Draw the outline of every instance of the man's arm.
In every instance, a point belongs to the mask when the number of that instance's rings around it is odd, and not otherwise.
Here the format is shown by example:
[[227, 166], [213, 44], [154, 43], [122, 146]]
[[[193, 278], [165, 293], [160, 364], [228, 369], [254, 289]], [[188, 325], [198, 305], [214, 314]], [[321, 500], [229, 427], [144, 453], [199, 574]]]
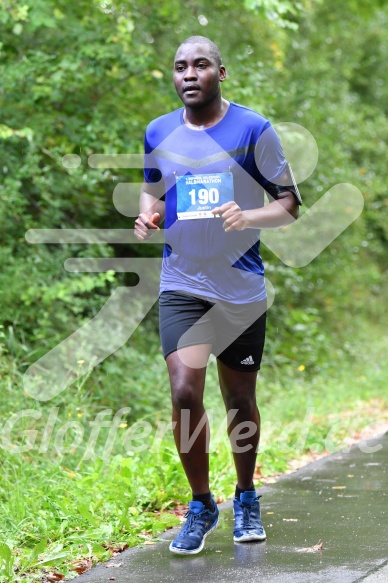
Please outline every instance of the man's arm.
[[293, 193], [289, 191], [285, 191], [278, 194], [278, 199], [261, 208], [242, 211], [239, 206], [233, 201], [216, 208], [212, 212], [214, 215], [219, 216], [224, 220], [223, 227], [226, 232], [237, 230], [243, 230], [247, 228], [273, 228], [282, 226], [293, 222], [298, 216], [298, 204]]
[[164, 193], [164, 184], [163, 186], [159, 183], [148, 183], [144, 182], [140, 196], [140, 213], [135, 222], [135, 235], [138, 240], [142, 241], [146, 240], [151, 236], [153, 231], [159, 230], [159, 224], [164, 220], [165, 212], [165, 202], [159, 199]]

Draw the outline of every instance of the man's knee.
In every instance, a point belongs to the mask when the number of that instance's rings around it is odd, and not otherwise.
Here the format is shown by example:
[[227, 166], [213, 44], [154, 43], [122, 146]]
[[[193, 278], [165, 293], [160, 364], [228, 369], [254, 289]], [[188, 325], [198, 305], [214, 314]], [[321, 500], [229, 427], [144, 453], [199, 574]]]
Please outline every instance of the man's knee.
[[252, 412], [256, 412], [257, 408], [255, 394], [244, 394], [242, 395], [238, 393], [229, 393], [224, 396], [225, 405], [228, 410], [235, 409], [238, 411], [237, 415], [245, 414], [249, 416]]
[[184, 409], [190, 409], [190, 410], [202, 405], [202, 393], [195, 384], [185, 381], [173, 383], [171, 389], [172, 403], [175, 409], [181, 410]]

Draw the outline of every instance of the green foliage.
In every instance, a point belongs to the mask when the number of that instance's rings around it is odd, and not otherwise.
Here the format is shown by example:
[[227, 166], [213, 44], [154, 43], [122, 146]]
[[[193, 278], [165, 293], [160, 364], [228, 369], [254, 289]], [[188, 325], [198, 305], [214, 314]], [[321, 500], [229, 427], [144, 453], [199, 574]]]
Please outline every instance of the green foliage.
[[298, 14], [303, 8], [302, 2], [292, 2], [288, 0], [244, 0], [244, 5], [249, 9], [257, 12], [261, 14], [271, 22], [273, 22], [284, 28], [288, 28], [292, 30], [297, 30], [298, 26], [297, 23], [291, 21], [290, 17]]
[[[270, 312], [266, 351], [258, 391], [264, 425], [261, 469], [263, 476], [286, 470], [288, 461], [307, 451], [328, 449], [328, 434], [340, 446], [348, 430], [343, 421], [343, 411], [352, 411], [358, 429], [372, 420], [366, 403], [379, 397], [387, 377], [380, 326], [386, 283], [388, 229], [385, 214], [387, 119], [387, 5], [385, 1], [255, 0], [229, 0], [149, 3], [145, 0], [78, 1], [52, 0], [0, 0], [0, 303], [0, 410], [3, 427], [11, 415], [30, 408], [36, 415], [19, 419], [13, 431], [14, 449], [3, 449], [0, 488], [0, 568], [3, 581], [32, 581], [49, 565], [69, 577], [75, 577], [73, 559], [106, 560], [108, 544], [140, 544], [178, 521], [168, 510], [175, 503], [188, 500], [189, 492], [170, 431], [163, 438], [155, 433], [169, 421], [169, 386], [156, 332], [158, 315], [154, 309], [125, 346], [46, 405], [36, 403], [22, 391], [25, 368], [98, 313], [117, 285], [133, 285], [130, 273], [67, 273], [63, 267], [66, 258], [159, 256], [159, 245], [29, 245], [24, 236], [30, 228], [131, 228], [134, 220], [118, 214], [111, 201], [117, 183], [141, 180], [139, 170], [90, 168], [87, 159], [93, 153], [141, 153], [144, 127], [153, 118], [179, 106], [169, 72], [177, 45], [192, 34], [208, 35], [219, 44], [228, 72], [224, 96], [261, 112], [274, 122], [289, 121], [306, 126], [319, 144], [319, 163], [312, 176], [300, 186], [306, 210], [335, 183], [349, 182], [360, 188], [366, 201], [362, 216], [309, 265], [300, 270], [287, 267], [263, 247], [267, 274], [277, 293]], [[234, 490], [233, 460], [226, 440], [220, 439], [211, 455], [211, 479], [215, 490], [227, 497]], [[108, 421], [122, 407], [131, 407], [117, 426], [117, 439], [108, 451], [109, 428], [101, 429], [91, 456], [84, 458], [96, 414], [109, 410]], [[216, 429], [224, 416], [215, 367], [209, 366], [206, 398]], [[147, 449], [136, 453], [126, 450], [124, 436], [134, 422], [152, 427]], [[51, 442], [44, 448], [44, 432], [52, 408], [57, 411]], [[80, 166], [67, 169], [61, 161], [66, 153], [80, 156]], [[301, 444], [297, 422], [311, 421], [306, 441]], [[72, 446], [79, 426], [85, 430], [81, 444]], [[57, 432], [71, 421], [74, 427], [61, 435]], [[340, 428], [330, 435], [337, 421]]]
[[[386, 266], [387, 225], [382, 211], [385, 206], [384, 162], [388, 128], [384, 114], [387, 101], [382, 81], [387, 37], [385, 8], [362, 3], [291, 3], [285, 0], [248, 1], [244, 4], [220, 0], [211, 7], [195, 0], [188, 10], [177, 2], [167, 2], [151, 7], [145, 1], [96, 3], [58, 3], [51, 0], [27, 1], [18, 6], [4, 0], [1, 5], [2, 33], [0, 72], [2, 81], [0, 133], [1, 185], [1, 271], [0, 278], [3, 323], [32, 348], [53, 345], [97, 312], [117, 284], [127, 283], [128, 276], [69, 274], [60, 267], [69, 255], [84, 257], [160, 254], [160, 249], [110, 245], [32, 246], [23, 239], [27, 228], [130, 227], [133, 223], [114, 210], [111, 196], [116, 183], [140, 178], [137, 171], [87, 168], [87, 157], [94, 152], [141, 152], [144, 128], [150, 119], [178, 105], [168, 71], [177, 45], [186, 35], [206, 33], [211, 25], [211, 36], [221, 47], [229, 74], [225, 86], [226, 96], [269, 115], [275, 121], [292, 121], [303, 124], [318, 139], [319, 165], [311, 178], [300, 186], [308, 206], [334, 183], [348, 181], [362, 189], [367, 206], [360, 220], [299, 275], [304, 284], [299, 283], [262, 249], [267, 262], [277, 264], [271, 275], [278, 294], [277, 325], [286, 318], [284, 296], [288, 309], [311, 304], [314, 309], [343, 312], [344, 306], [365, 307], [371, 290], [378, 298], [384, 290], [380, 273]], [[64, 168], [61, 159], [68, 153], [80, 155], [82, 164], [77, 168]], [[357, 303], [349, 294], [348, 279], [357, 263]], [[299, 25], [298, 31], [284, 30], [283, 25]], [[331, 306], [324, 305], [328, 296], [335, 299]], [[286, 283], [293, 278], [292, 289]], [[223, 33], [228, 22], [228, 36]]]
[[[161, 488], [171, 492], [172, 486], [167, 479], [161, 480], [162, 475], [158, 466], [147, 468], [140, 456], [137, 460], [115, 456], [107, 466], [100, 460], [89, 464], [85, 471], [74, 471], [36, 456], [31, 460], [10, 456], [14, 463], [12, 475], [3, 475], [0, 490], [2, 496], [6, 493], [8, 502], [7, 506], [2, 505], [2, 516], [0, 528], [6, 541], [0, 548], [0, 558], [3, 562], [2, 574], [12, 580], [18, 580], [24, 573], [36, 571], [47, 565], [61, 566], [60, 572], [75, 575], [73, 563], [75, 558], [91, 553], [93, 560], [105, 560], [111, 556], [106, 547], [113, 543], [117, 546], [121, 541], [131, 545], [154, 538], [165, 529], [175, 525], [178, 521], [174, 515], [159, 509], [172, 503]], [[18, 479], [16, 490], [12, 488], [10, 479]], [[41, 487], [42, 480], [51, 486], [48, 491]], [[16, 548], [20, 549], [16, 557], [10, 552]], [[168, 476], [175, 475], [170, 468]], [[35, 480], [38, 471], [40, 480]], [[166, 462], [160, 467], [165, 470]], [[21, 506], [22, 494], [25, 499]]]
[[[0, 482], [0, 565], [4, 579], [12, 581], [33, 580], [48, 566], [70, 578], [75, 576], [75, 559], [88, 558], [93, 562], [107, 560], [110, 556], [109, 547], [117, 547], [121, 544], [137, 545], [154, 540], [160, 532], [178, 523], [178, 519], [168, 511], [178, 502], [187, 502], [190, 494], [187, 482], [174, 445], [171, 430], [156, 438], [158, 423], [166, 421], [161, 412], [136, 421], [151, 422], [152, 430], [150, 434], [133, 442], [140, 452], [125, 446], [125, 434], [130, 428], [126, 422], [118, 429], [112, 451], [106, 456], [108, 428], [101, 432], [91, 457], [85, 458], [90, 435], [87, 431], [81, 447], [61, 452], [56, 448], [56, 437], [70, 414], [87, 428], [101, 408], [100, 403], [89, 398], [89, 388], [85, 385], [79, 388], [80, 395], [68, 394], [46, 451], [40, 451], [51, 402], [38, 408], [43, 414], [39, 420], [26, 419], [12, 434], [13, 442], [18, 445], [17, 436], [34, 429], [39, 435], [28, 450], [19, 453], [8, 447], [2, 450], [2, 472]], [[380, 341], [369, 342], [365, 350], [365, 338], [352, 346], [358, 360], [336, 358], [334, 372], [317, 375], [310, 370], [283, 364], [279, 380], [273, 367], [264, 367], [257, 387], [263, 425], [259, 467], [263, 477], [286, 471], [289, 462], [306, 452], [336, 451], [344, 447], [347, 439], [375, 421], [388, 418], [387, 401], [381, 398], [381, 389], [388, 376], [387, 364], [383, 357], [387, 347]], [[210, 465], [212, 490], [217, 495], [228, 497], [233, 494], [235, 482], [233, 461], [225, 431], [221, 424], [224, 415], [215, 365], [209, 364], [206, 403], [211, 418], [212, 432]], [[2, 395], [0, 402], [1, 418], [5, 424], [10, 416], [7, 395]], [[164, 373], [164, 364], [161, 360], [153, 372], [154, 382]], [[159, 395], [160, 410], [169, 402], [169, 395]]]
[[[272, 56], [271, 41], [277, 34], [268, 30], [263, 19], [252, 19], [252, 14], [234, 2], [220, 1], [213, 7], [195, 1], [189, 10], [178, 2], [167, 2], [151, 7], [145, 1], [93, 3], [82, 1], [77, 4], [50, 0], [26, 1], [18, 7], [7, 1], [1, 2], [2, 28], [0, 63], [0, 76], [2, 80], [0, 133], [1, 211], [0, 215], [2, 319], [6, 328], [11, 325], [17, 338], [39, 351], [47, 350], [97, 312], [117, 284], [128, 283], [128, 276], [117, 274], [114, 281], [110, 276], [98, 275], [68, 274], [61, 267], [68, 254], [79, 257], [115, 256], [160, 253], [159, 249], [104, 246], [29, 246], [24, 237], [26, 230], [32, 228], [129, 228], [134, 223], [116, 212], [112, 204], [112, 191], [118, 182], [140, 179], [137, 171], [88, 169], [87, 158], [92, 153], [141, 152], [144, 128], [151, 118], [179, 105], [168, 72], [176, 48], [182, 39], [194, 33], [208, 33], [198, 18], [204, 13], [212, 29], [212, 35], [216, 41], [224, 40], [223, 27], [225, 22], [231, 23], [229, 39], [224, 48], [225, 61], [237, 70], [231, 80], [230, 98], [243, 101], [255, 91], [243, 85], [238, 77], [251, 69], [252, 57], [260, 39], [268, 46], [262, 56], [263, 62], [252, 78], [252, 84], [263, 85], [270, 69]], [[64, 168], [61, 158], [67, 154], [80, 155], [81, 165], [76, 168]], [[263, 105], [264, 97], [258, 94], [253, 103], [258, 107]], [[274, 2], [274, 14], [283, 13], [279, 7], [282, 3]], [[245, 43], [241, 45], [241, 27], [246, 31]]]

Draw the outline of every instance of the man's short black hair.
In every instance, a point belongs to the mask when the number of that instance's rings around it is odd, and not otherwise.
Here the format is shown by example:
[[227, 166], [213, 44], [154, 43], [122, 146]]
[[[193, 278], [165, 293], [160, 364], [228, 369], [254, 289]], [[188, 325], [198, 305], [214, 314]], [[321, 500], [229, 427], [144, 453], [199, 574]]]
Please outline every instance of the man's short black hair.
[[197, 44], [206, 45], [209, 49], [212, 58], [214, 59], [218, 66], [222, 66], [222, 59], [220, 51], [217, 45], [207, 37], [201, 36], [193, 36], [189, 37], [182, 42], [181, 45], [188, 44]]

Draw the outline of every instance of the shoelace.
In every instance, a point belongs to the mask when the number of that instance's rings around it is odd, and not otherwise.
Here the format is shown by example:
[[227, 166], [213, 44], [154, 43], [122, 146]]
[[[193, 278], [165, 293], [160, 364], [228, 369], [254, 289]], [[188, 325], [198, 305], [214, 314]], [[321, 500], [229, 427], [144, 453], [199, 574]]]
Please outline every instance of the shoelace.
[[242, 506], [243, 510], [243, 524], [244, 528], [251, 528], [252, 526], [250, 522], [250, 515], [249, 508], [245, 506]]
[[200, 517], [200, 514], [194, 514], [192, 511], [188, 510], [186, 514], [183, 516], [188, 519], [187, 520], [182, 531], [182, 534], [187, 532], [191, 532], [194, 530], [196, 517]]

